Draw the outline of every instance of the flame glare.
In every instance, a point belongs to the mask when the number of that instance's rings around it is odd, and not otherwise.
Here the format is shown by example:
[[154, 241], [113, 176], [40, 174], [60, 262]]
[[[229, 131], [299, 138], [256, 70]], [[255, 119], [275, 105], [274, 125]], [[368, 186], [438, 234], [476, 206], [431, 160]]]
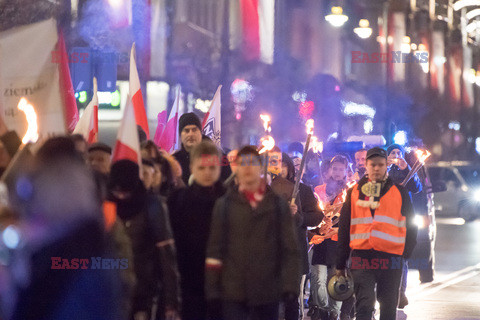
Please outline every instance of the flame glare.
[[271, 132], [271, 117], [269, 115], [265, 114], [261, 114], [260, 117], [263, 122], [263, 124], [265, 132]]
[[17, 108], [21, 111], [25, 113], [26, 118], [28, 126], [25, 134], [22, 140], [22, 144], [26, 144], [30, 142], [35, 143], [39, 137], [38, 130], [37, 115], [33, 105], [28, 102], [27, 99], [22, 97], [19, 102]]
[[311, 144], [311, 147], [314, 153], [322, 153], [323, 151], [323, 142], [317, 140], [319, 139], [315, 136], [312, 136], [310, 144]]
[[418, 160], [422, 165], [425, 164], [426, 159], [430, 157], [431, 153], [427, 150], [423, 151], [424, 150], [417, 150], [415, 153], [418, 159]]
[[268, 135], [269, 136], [262, 137], [260, 141], [262, 147], [259, 152], [259, 154], [261, 154], [267, 151], [271, 151], [274, 147], [275, 145], [275, 141], [272, 136]]
[[306, 131], [308, 135], [312, 135], [313, 133], [314, 124], [314, 120], [312, 119], [308, 119], [306, 122]]

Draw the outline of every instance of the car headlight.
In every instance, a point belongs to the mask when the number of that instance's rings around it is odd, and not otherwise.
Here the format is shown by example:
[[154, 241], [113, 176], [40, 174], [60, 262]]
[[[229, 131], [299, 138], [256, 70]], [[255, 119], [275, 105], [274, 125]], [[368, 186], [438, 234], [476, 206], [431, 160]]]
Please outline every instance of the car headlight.
[[473, 198], [476, 202], [480, 202], [480, 189], [478, 189], [474, 191]]
[[419, 229], [423, 229], [423, 228], [427, 227], [428, 223], [427, 222], [427, 217], [420, 215], [415, 215], [414, 219], [414, 223], [416, 224]]

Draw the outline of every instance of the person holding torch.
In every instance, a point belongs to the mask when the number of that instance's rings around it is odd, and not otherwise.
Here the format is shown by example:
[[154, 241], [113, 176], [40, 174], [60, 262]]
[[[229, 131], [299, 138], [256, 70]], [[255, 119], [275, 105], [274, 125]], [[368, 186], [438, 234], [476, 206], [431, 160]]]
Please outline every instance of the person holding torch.
[[325, 217], [322, 223], [319, 227], [308, 232], [310, 243], [314, 245], [313, 250], [311, 276], [311, 298], [312, 304], [308, 314], [314, 319], [337, 319], [343, 308], [344, 314], [349, 314], [353, 302], [349, 301], [344, 302], [345, 307], [343, 307], [341, 302], [337, 302], [330, 298], [327, 292], [327, 287], [328, 279], [334, 274], [335, 254], [337, 247], [337, 232], [338, 228], [334, 219], [334, 211], [331, 206], [340, 204], [344, 201], [343, 196], [343, 192], [347, 187], [347, 172], [349, 163], [346, 157], [337, 154], [330, 162], [331, 172], [331, 178], [324, 184], [316, 187], [315, 191], [324, 209]]
[[[387, 152], [388, 157], [387, 164], [390, 168], [389, 175], [395, 183], [401, 183], [409, 173], [411, 169], [405, 159], [405, 151], [403, 147], [397, 144], [393, 144], [388, 147]], [[422, 191], [422, 185], [419, 179], [417, 174], [415, 174], [406, 185], [407, 190], [412, 194], [415, 194]]]
[[[405, 151], [403, 147], [397, 144], [392, 144], [387, 148], [388, 160], [388, 165], [391, 166], [389, 175], [395, 183], [401, 184], [409, 174], [412, 169], [405, 160]], [[399, 303], [398, 308], [403, 309], [408, 303], [408, 299], [406, 295], [407, 280], [408, 274], [408, 263], [405, 261], [399, 295]], [[416, 194], [422, 191], [422, 185], [416, 172], [409, 181], [404, 185], [408, 191], [411, 198], [413, 194]]]

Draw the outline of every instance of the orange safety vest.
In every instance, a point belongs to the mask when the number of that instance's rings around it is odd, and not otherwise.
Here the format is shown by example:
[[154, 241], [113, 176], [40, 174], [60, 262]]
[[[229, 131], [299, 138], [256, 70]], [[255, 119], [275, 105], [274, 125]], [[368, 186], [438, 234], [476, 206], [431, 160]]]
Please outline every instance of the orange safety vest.
[[406, 235], [406, 218], [401, 214], [402, 200], [401, 194], [396, 186], [392, 186], [384, 196], [380, 198], [379, 205], [373, 217], [371, 211], [370, 207], [360, 206], [357, 202], [359, 199], [359, 188], [357, 184], [353, 188], [351, 196], [351, 215], [350, 238], [350, 247], [354, 250], [367, 250], [372, 249], [379, 251], [398, 255], [402, 255], [404, 251]]
[[110, 231], [116, 221], [117, 207], [116, 203], [109, 201], [104, 201], [102, 205], [102, 209], [104, 216], [105, 224], [105, 228], [107, 232]]
[[[326, 193], [326, 184], [322, 184], [314, 188], [314, 193], [318, 196], [319, 200], [326, 204], [331, 202], [327, 201], [328, 197]], [[343, 199], [342, 198], [342, 192], [336, 196], [336, 197], [332, 204], [333, 205], [341, 203]], [[338, 234], [334, 234], [330, 239], [334, 241], [338, 241]]]
[[[314, 191], [317, 196], [318, 196], [319, 200], [326, 204], [330, 204], [330, 201], [328, 201], [328, 197], [326, 193], [326, 184], [322, 184], [314, 188]], [[336, 197], [332, 204], [333, 205], [337, 204], [342, 202], [342, 193], [339, 193]]]

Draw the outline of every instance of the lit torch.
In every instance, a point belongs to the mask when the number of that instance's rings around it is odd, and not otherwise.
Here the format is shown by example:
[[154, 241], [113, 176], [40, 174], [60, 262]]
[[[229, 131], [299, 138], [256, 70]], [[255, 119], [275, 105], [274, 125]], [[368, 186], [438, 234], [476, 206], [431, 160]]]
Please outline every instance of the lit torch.
[[22, 140], [22, 144], [13, 157], [8, 166], [1, 177], [1, 180], [7, 182], [14, 178], [16, 172], [20, 171], [32, 160], [33, 156], [31, 149], [32, 144], [36, 142], [39, 138], [38, 130], [37, 115], [33, 106], [25, 98], [21, 98], [17, 106], [18, 110], [24, 112], [26, 117], [27, 123], [27, 130]]
[[261, 138], [260, 142], [261, 144], [261, 149], [259, 150], [259, 154], [261, 154], [265, 153], [264, 174], [265, 180], [267, 179], [268, 167], [268, 152], [272, 150], [273, 149], [275, 145], [275, 141], [271, 135], [270, 136], [271, 128], [271, 118], [269, 115], [265, 114], [261, 114], [260, 117], [263, 122], [263, 124], [265, 132], [265, 136]]
[[266, 134], [270, 133], [271, 131], [271, 120], [270, 116], [265, 114], [261, 114], [260, 117], [263, 122], [264, 129]]
[[323, 152], [323, 142], [318, 141], [318, 138], [316, 136], [312, 136], [311, 141], [312, 149], [314, 153], [318, 154]]
[[309, 118], [306, 122], [306, 126], [307, 138], [305, 145], [301, 162], [300, 167], [298, 171], [297, 176], [295, 181], [294, 190], [293, 189], [291, 204], [294, 204], [295, 201], [299, 191], [299, 188], [300, 182], [302, 178], [305, 165], [306, 161], [307, 153], [309, 149], [311, 139], [313, 134], [314, 124], [314, 120]]
[[26, 118], [28, 126], [25, 134], [22, 140], [22, 144], [26, 144], [30, 142], [34, 143], [38, 140], [39, 136], [38, 132], [37, 115], [34, 108], [25, 98], [21, 98], [18, 104], [17, 108], [25, 113]]
[[425, 165], [425, 161], [430, 157], [431, 153], [427, 150], [423, 151], [418, 149], [415, 153], [417, 157], [417, 159], [414, 165], [408, 174], [402, 182], [401, 185], [404, 186], [408, 183], [413, 176]]

